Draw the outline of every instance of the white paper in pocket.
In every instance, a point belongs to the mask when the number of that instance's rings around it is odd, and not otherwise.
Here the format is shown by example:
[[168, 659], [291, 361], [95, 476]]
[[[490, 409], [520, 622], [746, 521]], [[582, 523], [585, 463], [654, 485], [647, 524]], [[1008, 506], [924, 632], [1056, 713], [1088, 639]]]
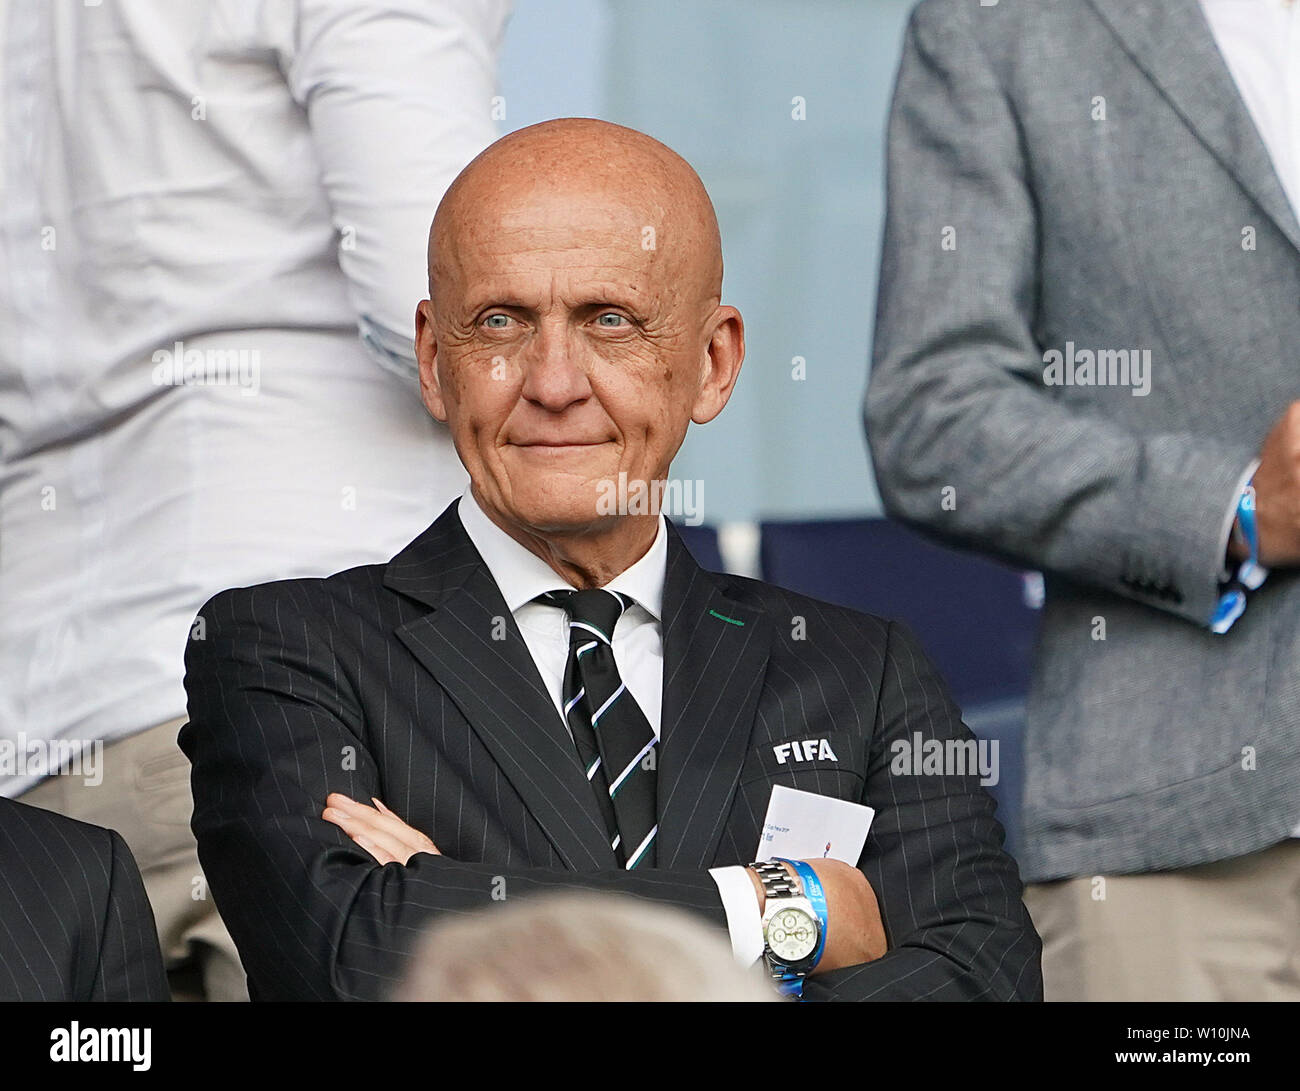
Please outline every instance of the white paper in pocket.
[[857, 866], [875, 812], [872, 807], [775, 784], [772, 790], [764, 825], [755, 859], [762, 861], [778, 857], [795, 860], [832, 858]]

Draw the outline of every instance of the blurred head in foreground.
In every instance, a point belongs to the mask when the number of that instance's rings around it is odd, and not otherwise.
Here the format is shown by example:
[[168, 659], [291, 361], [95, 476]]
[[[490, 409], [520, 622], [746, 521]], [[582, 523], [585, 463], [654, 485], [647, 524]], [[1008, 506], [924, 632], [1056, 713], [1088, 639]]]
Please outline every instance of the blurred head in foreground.
[[392, 995], [398, 1001], [766, 1001], [779, 999], [758, 968], [746, 971], [736, 964], [728, 940], [684, 911], [661, 905], [651, 905], [616, 895], [566, 893], [532, 897], [434, 925], [417, 948], [406, 979]]

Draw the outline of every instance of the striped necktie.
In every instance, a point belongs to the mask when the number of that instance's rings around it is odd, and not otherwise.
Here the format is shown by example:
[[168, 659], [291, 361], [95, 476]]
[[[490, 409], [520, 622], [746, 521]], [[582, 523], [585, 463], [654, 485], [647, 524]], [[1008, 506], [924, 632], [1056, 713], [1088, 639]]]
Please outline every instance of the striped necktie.
[[570, 645], [563, 686], [563, 708], [585, 772], [596, 794], [617, 860], [626, 869], [655, 866], [656, 804], [656, 735], [620, 676], [611, 643], [617, 621], [634, 600], [603, 588], [578, 591], [555, 591], [539, 596], [539, 601], [564, 609], [569, 617]]

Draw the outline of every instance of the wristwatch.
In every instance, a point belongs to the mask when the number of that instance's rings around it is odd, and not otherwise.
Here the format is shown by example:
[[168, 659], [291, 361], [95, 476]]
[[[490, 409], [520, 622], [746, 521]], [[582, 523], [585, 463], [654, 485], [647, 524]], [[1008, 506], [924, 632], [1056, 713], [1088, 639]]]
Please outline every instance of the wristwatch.
[[757, 873], [765, 891], [765, 905], [762, 921], [764, 940], [764, 956], [772, 977], [785, 992], [799, 993], [804, 977], [814, 969], [821, 953], [823, 928], [822, 922], [812, 903], [806, 896], [798, 874], [776, 862], [761, 862], [748, 865]]

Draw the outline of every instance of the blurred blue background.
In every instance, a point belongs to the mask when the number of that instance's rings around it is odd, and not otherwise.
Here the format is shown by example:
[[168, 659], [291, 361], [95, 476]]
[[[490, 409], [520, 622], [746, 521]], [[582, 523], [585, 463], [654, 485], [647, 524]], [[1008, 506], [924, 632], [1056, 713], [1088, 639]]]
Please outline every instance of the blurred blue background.
[[[884, 201], [883, 144], [887, 108], [911, 0], [721, 0], [652, 4], [622, 0], [517, 0], [501, 60], [501, 85], [506, 104], [505, 132], [556, 116], [596, 116], [647, 132], [683, 155], [699, 171], [720, 216], [725, 262], [724, 301], [738, 307], [747, 322], [748, 357], [735, 395], [723, 415], [707, 427], [694, 427], [674, 467], [674, 476], [704, 482], [704, 510], [708, 522], [871, 515], [880, 511], [860, 424], [860, 400], [865, 388]], [[792, 379], [795, 357], [805, 360], [806, 379]], [[793, 119], [794, 99], [803, 99], [806, 119]]]

